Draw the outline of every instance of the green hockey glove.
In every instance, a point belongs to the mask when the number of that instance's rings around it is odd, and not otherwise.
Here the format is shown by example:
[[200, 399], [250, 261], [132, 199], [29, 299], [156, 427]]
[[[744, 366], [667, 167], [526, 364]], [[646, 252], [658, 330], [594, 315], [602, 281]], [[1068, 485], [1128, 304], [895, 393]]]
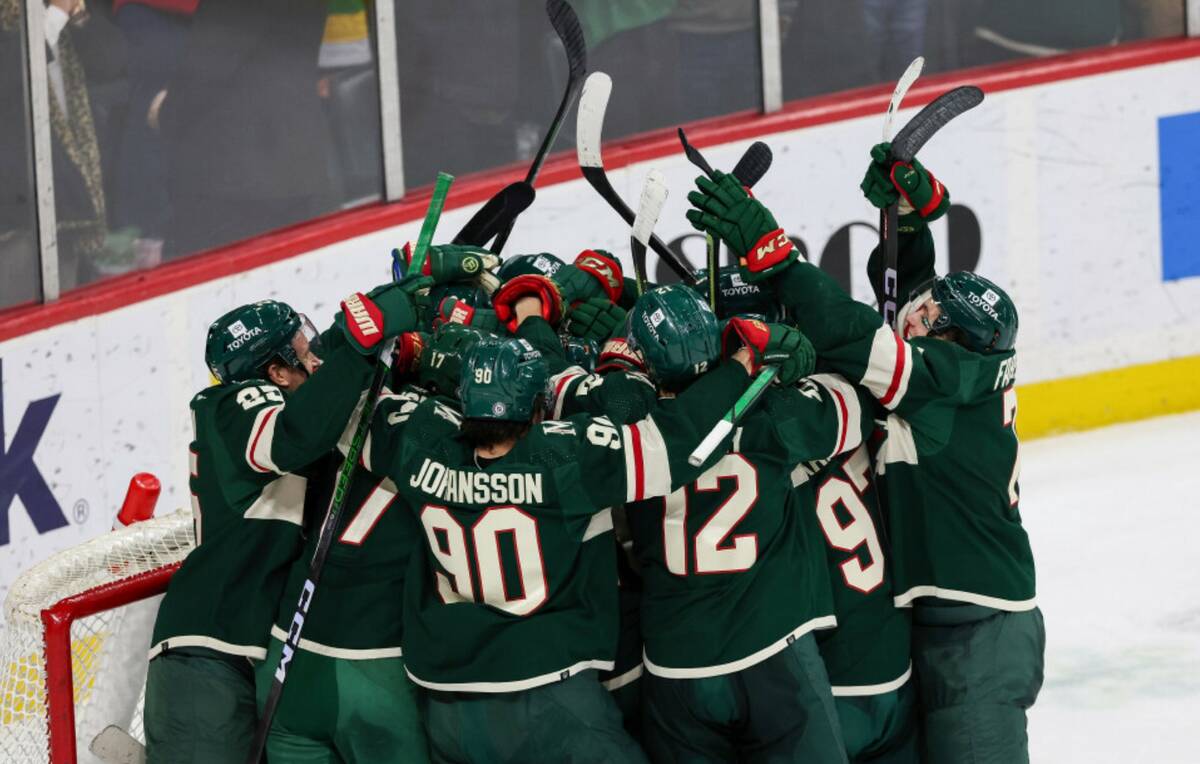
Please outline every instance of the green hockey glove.
[[764, 280], [785, 267], [798, 256], [794, 246], [766, 207], [749, 193], [733, 175], [716, 172], [716, 182], [704, 176], [697, 178], [696, 183], [700, 190], [688, 193], [688, 199], [694, 208], [685, 214], [694, 228], [719, 238], [734, 252], [738, 254], [751, 282]]
[[498, 257], [486, 250], [477, 247], [447, 244], [429, 247], [422, 271], [424, 275], [431, 276], [436, 284], [445, 284], [475, 280], [483, 270], [495, 268], [501, 263]]
[[503, 333], [500, 323], [495, 311], [489, 308], [471, 306], [467, 301], [455, 296], [448, 296], [443, 299], [438, 308], [437, 315], [432, 322], [435, 330], [447, 323], [467, 325], [485, 332], [499, 334]]
[[378, 287], [367, 294], [354, 293], [341, 302], [342, 311], [338, 319], [347, 338], [358, 351], [368, 355], [378, 350], [380, 342], [416, 328], [418, 320], [418, 311], [408, 287], [416, 288], [421, 279], [415, 279], [407, 283], [389, 284]]
[[868, 201], [874, 206], [881, 209], [898, 202], [900, 215], [899, 222], [901, 232], [911, 232], [943, 216], [950, 208], [950, 196], [948, 190], [914, 157], [912, 164], [890, 161], [890, 143], [880, 143], [871, 149], [872, 161], [867, 170], [860, 187]]
[[592, 298], [578, 303], [568, 310], [563, 326], [571, 335], [585, 339], [602, 342], [607, 340], [617, 332], [623, 330], [626, 321], [627, 313], [622, 307], [604, 298]]
[[728, 321], [723, 333], [722, 340], [724, 355], [729, 356], [745, 345], [751, 352], [754, 366], [751, 374], [755, 374], [765, 365], [779, 366], [778, 382], [784, 385], [791, 385], [797, 380], [812, 373], [815, 366], [815, 350], [806, 336], [796, 328], [783, 324], [768, 324], [758, 320], [734, 317]]
[[565, 305], [569, 306], [584, 300], [599, 299], [606, 299], [611, 303], [620, 300], [624, 283], [624, 279], [620, 263], [609, 253], [602, 250], [583, 250], [571, 265], [564, 265], [553, 274], [552, 279], [557, 284]]

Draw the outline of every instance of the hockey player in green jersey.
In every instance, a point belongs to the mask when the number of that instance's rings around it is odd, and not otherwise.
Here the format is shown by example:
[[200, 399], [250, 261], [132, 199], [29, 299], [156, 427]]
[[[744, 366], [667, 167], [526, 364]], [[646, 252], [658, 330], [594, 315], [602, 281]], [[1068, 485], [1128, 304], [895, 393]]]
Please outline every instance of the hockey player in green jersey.
[[695, 475], [685, 457], [720, 416], [715, 410], [732, 404], [748, 383], [748, 353], [710, 373], [686, 395], [632, 425], [619, 426], [606, 419], [585, 416], [541, 423], [547, 373], [544, 360], [527, 342], [517, 339], [475, 345], [464, 368], [460, 390], [462, 414], [437, 399], [423, 402], [412, 414], [375, 416], [369, 452], [370, 468], [390, 474], [416, 512], [427, 542], [425, 565], [414, 566], [405, 586], [404, 650], [411, 678], [427, 689], [426, 722], [434, 761], [508, 762], [541, 761], [644, 761], [643, 755], [623, 729], [617, 708], [596, 680], [595, 670], [611, 667], [616, 638], [617, 600], [611, 505], [663, 493]]
[[889, 552], [876, 493], [869, 443], [865, 442], [857, 448], [830, 461], [801, 464], [792, 474], [797, 501], [809, 509], [815, 507], [815, 516], [825, 542], [838, 628], [817, 633], [818, 644], [828, 672], [850, 764], [914, 764], [918, 761], [916, 688], [911, 676], [911, 613], [894, 605]]
[[717, 235], [741, 254], [750, 280], [770, 279], [826, 363], [868, 389], [887, 412], [887, 437], [882, 447], [880, 471], [885, 476], [896, 604], [914, 607], [913, 659], [920, 695], [922, 759], [932, 762], [1028, 761], [1026, 715], [1041, 686], [1045, 632], [1036, 602], [1033, 556], [1018, 513], [1018, 444], [1015, 429], [1015, 305], [998, 285], [967, 272], [935, 278], [932, 240], [925, 224], [950, 206], [944, 187], [919, 164], [889, 163], [885, 144], [874, 148], [863, 190], [876, 206], [902, 201], [900, 261], [913, 296], [899, 314], [895, 331], [868, 307], [854, 302], [828, 275], [798, 257], [769, 211], [730, 178], [698, 179], [688, 216], [695, 227]]
[[[858, 394], [849, 383], [833, 375], [812, 375], [814, 354], [806, 338], [792, 327], [736, 317], [729, 319], [723, 337], [724, 352], [748, 347], [759, 363], [780, 363], [780, 384], [769, 389], [755, 411], [742, 420], [732, 436], [731, 452], [708, 462], [702, 476], [663, 499], [634, 503], [627, 511], [644, 582], [642, 630], [645, 643], [644, 732], [647, 749], [655, 761], [837, 762], [846, 760], [829, 684], [813, 631], [835, 625], [828, 572], [815, 533], [811, 507], [794, 506], [790, 474], [801, 461], [827, 459], [857, 447], [870, 425]], [[684, 387], [700, 370], [720, 359], [722, 343], [700, 339], [716, 335], [717, 319], [692, 289], [677, 285], [646, 293], [630, 315], [630, 344], [639, 350], [662, 394]]]
[[415, 325], [416, 313], [407, 289], [423, 285], [416, 280], [405, 287], [391, 285], [346, 298], [335, 324], [314, 347], [315, 332], [305, 331], [306, 321], [286, 304], [269, 300], [240, 307], [216, 320], [210, 328], [204, 357], [218, 384], [196, 394], [191, 403], [195, 435], [190, 449], [191, 487], [197, 545], [174, 576], [156, 618], [144, 709], [149, 763], [243, 764], [252, 740], [256, 720], [252, 661], [264, 659], [270, 629], [291, 563], [300, 551], [305, 510], [319, 499], [307, 493], [311, 470], [336, 445], [370, 377], [379, 343]]
[[[333, 759], [351, 764], [409, 764], [428, 760], [427, 742], [419, 714], [416, 688], [408, 678], [402, 653], [403, 596], [404, 579], [411, 555], [423, 545], [423, 534], [412, 512], [398, 498], [394, 482], [359, 469], [352, 478], [344, 512], [322, 574], [319, 590], [305, 619], [305, 629], [267, 743], [268, 760], [300, 764], [323, 764]], [[457, 387], [462, 355], [483, 335], [459, 324], [445, 324], [423, 346], [414, 333], [402, 334], [400, 345], [417, 351], [397, 352], [392, 377], [401, 377], [393, 392], [384, 392], [381, 403], [392, 415], [405, 416], [433, 392], [453, 392]], [[265, 701], [294, 610], [295, 598], [306, 578], [319, 535], [319, 527], [311, 527], [305, 551], [295, 563], [279, 609], [268, 658], [256, 670], [260, 706]], [[329, 458], [320, 484], [326, 491], [331, 487], [341, 458]]]

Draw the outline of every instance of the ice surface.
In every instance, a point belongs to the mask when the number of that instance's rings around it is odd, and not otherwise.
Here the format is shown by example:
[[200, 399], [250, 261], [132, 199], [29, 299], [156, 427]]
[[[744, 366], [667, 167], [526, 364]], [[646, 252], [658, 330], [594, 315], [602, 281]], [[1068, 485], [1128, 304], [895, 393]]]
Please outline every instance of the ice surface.
[[1022, 445], [1021, 512], [1033, 546], [1037, 568], [1037, 594], [1047, 628], [1046, 675], [1042, 692], [1030, 714], [1031, 759], [1035, 762], [1200, 762], [1200, 411], [1026, 443]]

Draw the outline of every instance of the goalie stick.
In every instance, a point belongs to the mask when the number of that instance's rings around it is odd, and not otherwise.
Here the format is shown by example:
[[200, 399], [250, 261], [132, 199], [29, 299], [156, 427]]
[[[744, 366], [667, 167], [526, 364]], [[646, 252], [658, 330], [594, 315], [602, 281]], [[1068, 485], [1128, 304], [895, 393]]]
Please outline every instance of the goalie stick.
[[[567, 85], [558, 109], [527, 173], [524, 182], [532, 193], [534, 182], [559, 133], [568, 111], [579, 95], [587, 70], [587, 50], [583, 31], [577, 16], [566, 0], [546, 0], [546, 11], [551, 24], [565, 49], [569, 71]], [[511, 233], [517, 216], [513, 214], [500, 226], [491, 250], [496, 254], [500, 253]]]
[[[375, 406], [385, 381], [395, 343], [394, 339], [385, 343], [379, 352], [372, 380], [358, 414], [359, 418], [343, 462], [337, 474], [333, 493], [299, 598], [262, 712], [259, 719], [247, 764], [258, 764], [263, 755], [269, 731], [279, 704], [287, 677], [288, 666], [298, 648], [304, 623], [321, 576], [334, 534], [344, 507], [350, 484], [369, 430]], [[409, 272], [420, 274], [453, 178], [450, 174], [439, 173], [431, 200], [418, 238]]]
[[[898, 242], [896, 230], [898, 223], [898, 202], [880, 210], [879, 217], [879, 241], [884, 253], [885, 262], [884, 299], [879, 307], [886, 323], [894, 328], [896, 308], [896, 276], [898, 268]], [[912, 85], [919, 77], [924, 67], [924, 57], [917, 56], [909, 65], [897, 83], [890, 100], [885, 116], [882, 137], [883, 143], [890, 140], [892, 123], [903, 99]]]
[[[915, 115], [897, 134], [892, 143], [891, 158], [896, 161], [910, 162], [916, 154], [939, 130], [956, 117], [982, 103], [984, 96], [982, 90], [974, 86], [961, 86], [941, 95]], [[761, 371], [752, 384], [689, 457], [689, 464], [699, 466], [733, 430], [734, 426], [754, 404], [778, 372], [777, 368], [769, 366]], [[885, 298], [884, 319], [890, 324], [894, 323], [897, 283], [896, 262], [894, 257], [887, 265], [888, 269], [885, 273]], [[889, 320], [887, 303], [890, 299], [891, 316]]]
[[[765, 174], [772, 164], [773, 154], [770, 147], [758, 140], [750, 146], [740, 159], [732, 172], [735, 178], [747, 189], [752, 188]], [[709, 303], [710, 307], [717, 316], [721, 316], [722, 298], [717, 278], [720, 265], [720, 242], [710, 234], [705, 233], [707, 259]], [[712, 180], [716, 181], [716, 174], [711, 166], [699, 151], [689, 141], [682, 127], [678, 131], [678, 137], [684, 149], [685, 155], [691, 163], [703, 171]]]
[[[577, 119], [576, 141], [578, 162], [582, 173], [591, 186], [628, 225], [633, 225], [635, 214], [613, 188], [604, 170], [601, 147], [604, 118], [612, 88], [611, 78], [603, 72], [596, 72], [588, 77], [581, 95]], [[696, 272], [689, 262], [677, 255], [657, 235], [651, 235], [648, 246], [687, 284], [696, 282]]]
[[646, 256], [647, 246], [668, 194], [665, 180], [659, 171], [651, 169], [644, 183], [638, 211], [632, 225], [631, 250], [637, 286], [637, 290], [639, 297], [644, 293], [648, 282], [646, 268]]

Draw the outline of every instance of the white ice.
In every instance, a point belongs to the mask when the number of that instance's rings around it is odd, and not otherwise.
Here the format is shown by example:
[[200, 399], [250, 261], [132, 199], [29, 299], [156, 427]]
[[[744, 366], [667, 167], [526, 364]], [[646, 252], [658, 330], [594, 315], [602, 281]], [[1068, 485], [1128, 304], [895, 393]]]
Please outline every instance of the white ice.
[[1033, 546], [1037, 568], [1037, 594], [1047, 628], [1045, 686], [1030, 714], [1031, 759], [1035, 762], [1122, 762], [1200, 762], [1200, 457], [1200, 411], [1025, 443], [1022, 447], [1021, 512]]

